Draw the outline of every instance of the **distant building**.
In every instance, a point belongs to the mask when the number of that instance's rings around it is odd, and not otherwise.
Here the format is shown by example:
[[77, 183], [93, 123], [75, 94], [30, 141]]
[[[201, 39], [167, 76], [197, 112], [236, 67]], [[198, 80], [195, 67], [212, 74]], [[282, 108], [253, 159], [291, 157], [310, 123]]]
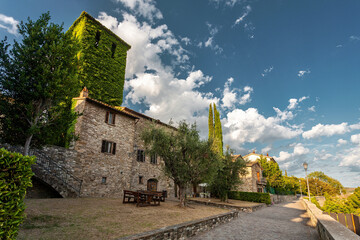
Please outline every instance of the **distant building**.
[[276, 162], [273, 157], [268, 156], [268, 154], [265, 156], [258, 154], [256, 154], [254, 150], [252, 153], [248, 154], [243, 157], [240, 155], [234, 155], [233, 158], [236, 159], [241, 157], [246, 163], [246, 174], [240, 177], [243, 183], [237, 186], [237, 190], [239, 191], [250, 192], [264, 192], [266, 191], [265, 186], [266, 188], [266, 180], [263, 176], [262, 173], [262, 169], [260, 165], [259, 161], [262, 156], [266, 158], [269, 162], [270, 161]]

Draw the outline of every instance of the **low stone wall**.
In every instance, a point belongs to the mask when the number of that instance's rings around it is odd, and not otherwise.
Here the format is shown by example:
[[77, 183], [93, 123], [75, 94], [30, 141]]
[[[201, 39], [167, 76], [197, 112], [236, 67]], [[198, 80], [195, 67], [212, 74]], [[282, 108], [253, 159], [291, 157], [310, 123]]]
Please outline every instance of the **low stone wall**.
[[233, 219], [238, 217], [239, 213], [238, 211], [234, 211], [225, 213], [197, 220], [187, 222], [167, 227], [166, 227], [151, 231], [120, 238], [119, 240], [133, 240], [137, 239], [152, 240], [158, 240], [167, 239], [165, 240], [185, 239], [200, 233], [211, 229], [223, 223], [229, 222]]
[[254, 212], [264, 207], [266, 207], [266, 204], [264, 203], [259, 203], [259, 205], [250, 207], [240, 206], [229, 205], [225, 203], [224, 204], [220, 203], [208, 202], [194, 200], [192, 199], [193, 200], [188, 200], [188, 202], [193, 203], [205, 205], [222, 208], [224, 209], [235, 210], [242, 212]]
[[308, 213], [311, 219], [312, 224], [316, 225], [317, 230], [321, 239], [328, 240], [360, 240], [360, 236], [357, 235], [338, 222], [328, 215], [322, 213], [322, 211], [316, 207], [313, 203], [311, 203], [307, 200], [303, 199], [302, 202]]
[[284, 202], [289, 202], [293, 201], [297, 199], [297, 196], [293, 195], [282, 195], [270, 194], [271, 202], [275, 204], [281, 203]]

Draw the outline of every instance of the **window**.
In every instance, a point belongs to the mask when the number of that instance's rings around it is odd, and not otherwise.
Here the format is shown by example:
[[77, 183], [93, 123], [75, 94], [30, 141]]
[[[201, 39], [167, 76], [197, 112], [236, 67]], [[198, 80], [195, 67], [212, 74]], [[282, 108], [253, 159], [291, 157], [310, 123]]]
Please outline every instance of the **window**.
[[103, 140], [102, 143], [102, 147], [101, 152], [115, 154], [116, 150], [116, 143], [107, 141], [105, 140]]
[[111, 57], [114, 58], [114, 56], [116, 48], [116, 44], [114, 43], [113, 42], [111, 49]]
[[144, 150], [137, 150], [137, 161], [141, 162], [145, 162], [145, 155]]
[[139, 184], [143, 184], [143, 176], [139, 176]]
[[260, 181], [260, 172], [257, 172], [257, 180]]
[[155, 164], [157, 164], [157, 156], [158, 155], [155, 154], [151, 155], [151, 159], [150, 163]]
[[113, 124], [114, 126], [115, 122], [115, 116], [117, 115], [112, 112], [108, 111], [106, 113], [105, 122], [109, 124]]
[[95, 47], [98, 47], [100, 39], [100, 32], [98, 31], [96, 32], [95, 41]]
[[107, 177], [102, 177], [102, 183], [101, 181], [102, 184], [106, 184]]

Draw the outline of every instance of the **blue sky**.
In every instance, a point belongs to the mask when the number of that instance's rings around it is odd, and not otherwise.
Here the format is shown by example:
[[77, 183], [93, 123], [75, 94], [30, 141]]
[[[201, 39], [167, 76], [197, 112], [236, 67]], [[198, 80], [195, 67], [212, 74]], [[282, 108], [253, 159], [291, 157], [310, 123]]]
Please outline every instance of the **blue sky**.
[[208, 105], [215, 101], [221, 114], [225, 144], [229, 144], [236, 152], [244, 155], [254, 150], [259, 153], [268, 153], [278, 161], [282, 170], [287, 169], [289, 175], [304, 177], [303, 162], [309, 162], [309, 171], [321, 171], [341, 181], [345, 186], [355, 187], [360, 185], [360, 32], [360, 1], [321, 0], [317, 1], [253, 0], [205, 0], [199, 1], [111, 0], [96, 1], [74, 0], [53, 1], [37, 0], [21, 0], [17, 1], [1, 0], [0, 5], [0, 37], [8, 36], [10, 40], [19, 38], [15, 25], [20, 21], [26, 21], [27, 17], [37, 19], [43, 12], [50, 11], [53, 22], [62, 23], [67, 30], [82, 11], [86, 11], [130, 44], [132, 48], [128, 53], [124, 105], [166, 122], [171, 119], [176, 122], [185, 119], [191, 122], [196, 121], [202, 136], [207, 137]]

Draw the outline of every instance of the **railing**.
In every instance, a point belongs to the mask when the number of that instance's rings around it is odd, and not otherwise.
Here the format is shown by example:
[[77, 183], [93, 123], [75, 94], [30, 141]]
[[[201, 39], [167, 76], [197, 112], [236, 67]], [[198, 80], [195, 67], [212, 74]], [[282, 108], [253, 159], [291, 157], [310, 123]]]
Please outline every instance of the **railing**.
[[82, 184], [82, 180], [76, 177], [68, 170], [64, 167], [53, 161], [50, 157], [45, 154], [38, 151], [30, 150], [28, 155], [35, 155], [37, 158], [36, 163], [38, 167], [39, 167], [63, 183], [65, 186], [69, 187], [75, 191], [78, 195], [80, 195]]
[[260, 185], [266, 185], [266, 179], [264, 178], [261, 179], [256, 181], [257, 184]]
[[332, 213], [323, 212], [323, 214], [327, 214], [331, 216], [334, 219], [355, 233], [360, 236], [360, 217], [356, 215], [352, 214], [336, 213], [330, 212]]

